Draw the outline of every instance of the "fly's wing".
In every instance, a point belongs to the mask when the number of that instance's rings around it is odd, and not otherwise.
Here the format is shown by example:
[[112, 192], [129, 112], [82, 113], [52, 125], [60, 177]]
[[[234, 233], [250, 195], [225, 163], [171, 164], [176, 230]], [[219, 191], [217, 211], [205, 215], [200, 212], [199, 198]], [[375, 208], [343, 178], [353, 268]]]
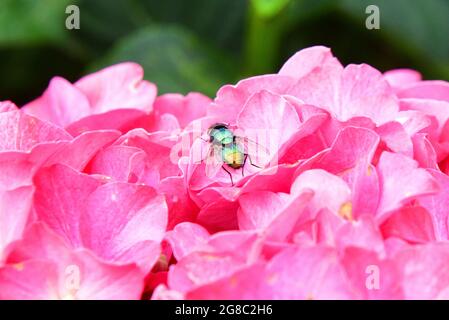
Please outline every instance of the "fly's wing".
[[210, 178], [214, 178], [223, 165], [222, 155], [221, 152], [221, 148], [217, 146], [211, 144], [208, 154], [205, 159], [205, 172], [207, 177]]
[[205, 161], [208, 156], [210, 152], [211, 144], [204, 139], [202, 138], [200, 139], [195, 140], [190, 150], [192, 162], [199, 165], [200, 164]]
[[246, 137], [241, 137], [235, 136], [235, 143], [241, 148], [242, 148], [244, 153], [248, 155], [251, 164], [257, 167], [262, 168], [270, 161], [270, 154], [267, 148]]

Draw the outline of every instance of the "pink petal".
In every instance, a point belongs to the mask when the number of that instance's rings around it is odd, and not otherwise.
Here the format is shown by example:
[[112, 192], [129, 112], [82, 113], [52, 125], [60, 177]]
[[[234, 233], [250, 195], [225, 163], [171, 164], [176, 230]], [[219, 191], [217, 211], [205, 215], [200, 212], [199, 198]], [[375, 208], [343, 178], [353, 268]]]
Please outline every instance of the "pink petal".
[[403, 286], [406, 299], [447, 299], [447, 288], [449, 285], [449, 269], [446, 267], [449, 261], [449, 247], [444, 243], [438, 243], [419, 246], [414, 246], [407, 249], [400, 253], [397, 259], [400, 270], [403, 276]]
[[72, 137], [62, 129], [40, 120], [21, 111], [12, 111], [10, 112], [4, 112], [0, 113], [0, 151], [29, 151], [34, 146], [40, 143], [48, 142], [52, 142], [64, 140], [72, 140]]
[[252, 95], [264, 90], [268, 90], [274, 93], [282, 94], [286, 92], [292, 81], [292, 78], [286, 76], [276, 75], [263, 75], [242, 80], [235, 85], [226, 85], [219, 89], [217, 96], [213, 103], [210, 107], [208, 113], [209, 116], [216, 117], [220, 122], [234, 124], [236, 124], [237, 116], [243, 108], [247, 101]]
[[76, 293], [75, 299], [86, 300], [136, 300], [140, 299], [143, 288], [143, 278], [144, 274], [134, 265], [128, 265], [120, 266], [108, 264], [103, 262], [87, 251], [82, 251], [74, 255], [72, 264], [79, 266], [81, 275], [84, 275], [84, 282]]
[[332, 145], [329, 151], [325, 153], [322, 157], [313, 167], [322, 168], [332, 173], [337, 174], [354, 168], [359, 164], [368, 165], [371, 161], [377, 148], [379, 141], [379, 137], [376, 133], [369, 129], [354, 127], [346, 127], [339, 132]]
[[294, 163], [301, 159], [307, 158], [321, 151], [325, 148], [319, 129], [321, 129], [329, 117], [328, 113], [321, 109], [299, 103], [298, 100], [290, 96], [284, 97], [294, 106], [298, 114], [301, 123], [295, 134], [292, 135], [284, 145], [278, 150], [277, 155], [279, 163], [287, 162], [290, 163]]
[[423, 243], [435, 241], [435, 235], [431, 214], [421, 207], [406, 207], [392, 214], [381, 226], [382, 233], [385, 238], [392, 237], [396, 237], [412, 243]]
[[349, 65], [343, 70], [341, 65], [336, 61], [330, 59], [323, 65], [316, 68], [300, 79], [288, 92], [306, 103], [325, 108], [340, 121], [346, 121], [352, 118], [361, 116], [370, 118], [377, 124], [381, 124], [393, 120], [399, 110], [398, 104], [392, 90], [384, 79], [381, 73], [368, 65]]
[[155, 288], [155, 289], [151, 298], [151, 300], [184, 300], [185, 297], [184, 294], [175, 290], [171, 290], [166, 287], [166, 285], [162, 284]]
[[355, 247], [364, 248], [376, 252], [380, 255], [384, 255], [385, 253], [382, 235], [371, 215], [361, 215], [357, 221], [347, 223], [341, 226], [336, 235], [336, 243], [339, 249], [343, 250], [348, 247]]
[[4, 257], [4, 249], [12, 242], [21, 238], [26, 225], [30, 218], [30, 212], [34, 188], [30, 186], [8, 191], [0, 190], [0, 263]]
[[237, 126], [244, 131], [246, 137], [248, 137], [268, 149], [271, 156], [275, 155], [286, 141], [296, 133], [300, 126], [299, 118], [295, 109], [287, 100], [280, 96], [271, 93], [267, 91], [262, 91], [253, 95], [240, 113], [237, 120]]
[[79, 221], [79, 229], [84, 246], [91, 249], [101, 257], [109, 261], [115, 261], [125, 263], [135, 262], [144, 270], [149, 270], [158, 259], [160, 251], [159, 244], [163, 239], [167, 222], [167, 209], [164, 197], [158, 195], [151, 187], [134, 185], [117, 182], [100, 186], [85, 199], [85, 210]]
[[[353, 290], [357, 295], [357, 299], [372, 299], [376, 300], [403, 299], [402, 285], [401, 280], [402, 276], [399, 269], [392, 260], [381, 260], [377, 254], [366, 249], [354, 248], [347, 248], [342, 259], [342, 263], [344, 266]], [[376, 275], [378, 276], [378, 285], [377, 287], [375, 279]], [[371, 276], [374, 281], [370, 281]]]
[[413, 143], [414, 153], [413, 158], [418, 162], [420, 167], [433, 169], [437, 169], [438, 167], [437, 155], [435, 149], [432, 144], [429, 140], [426, 134], [417, 134], [412, 138]]
[[53, 164], [63, 164], [78, 170], [83, 170], [88, 163], [93, 157], [93, 156], [103, 148], [107, 146], [117, 139], [120, 135], [119, 131], [114, 131], [98, 131], [86, 132], [78, 136], [66, 145], [62, 147], [59, 151], [48, 159], [45, 164], [49, 166]]
[[259, 255], [262, 243], [257, 232], [251, 231], [230, 230], [217, 233], [211, 235], [208, 242], [207, 250], [202, 247], [203, 251], [219, 252], [231, 254], [235, 258], [241, 259], [251, 263], [259, 259]]
[[369, 129], [349, 126], [341, 130], [338, 134], [330, 149], [322, 154], [321, 158], [316, 161], [312, 164], [313, 168], [321, 168], [326, 170], [343, 178], [351, 189], [352, 197], [352, 201], [346, 205], [351, 208], [350, 215], [356, 218], [359, 214], [374, 213], [377, 209], [379, 194], [379, 187], [377, 173], [370, 164], [377, 149], [379, 144], [379, 136], [373, 131]]
[[26, 230], [20, 240], [14, 243], [8, 248], [9, 250], [6, 263], [11, 264], [16, 264], [28, 260], [41, 259], [55, 261], [63, 261], [70, 258], [70, 252], [68, 244], [64, 239], [54, 232], [43, 222], [33, 222]]
[[[218, 201], [210, 203], [201, 208], [196, 220], [197, 223], [205, 227], [208, 231], [212, 233], [225, 230], [230, 230], [237, 229], [238, 227], [237, 215], [238, 203], [222, 200], [218, 200]], [[227, 214], [223, 214], [224, 211]]]
[[379, 135], [383, 142], [389, 150], [398, 153], [405, 155], [409, 157], [413, 157], [413, 143], [405, 129], [400, 123], [396, 122], [388, 122], [381, 126], [376, 129], [376, 131]]
[[167, 229], [170, 230], [179, 223], [186, 221], [195, 221], [199, 210], [198, 206], [193, 201], [190, 196], [183, 176], [175, 177], [167, 177], [160, 182], [159, 191], [165, 195], [169, 212], [169, 215]]
[[173, 253], [176, 259], [179, 260], [191, 253], [195, 251], [207, 242], [210, 236], [206, 229], [197, 224], [187, 222], [183, 222], [175, 226], [172, 231], [167, 232], [166, 239], [170, 244], [173, 250]]
[[[229, 276], [211, 283], [199, 287], [188, 292], [186, 296], [187, 299], [200, 300], [251, 300], [270, 299], [272, 295], [271, 292], [264, 291], [259, 288], [262, 281], [265, 281], [264, 274], [264, 264], [256, 264], [240, 270]], [[250, 312], [247, 307], [245, 312]]]
[[34, 174], [40, 167], [44, 165], [47, 160], [68, 144], [68, 141], [58, 141], [60, 142], [38, 144], [28, 152], [10, 151], [12, 152], [0, 152], [0, 188], [11, 190], [23, 186], [32, 184], [32, 179]]
[[343, 174], [342, 178], [347, 182], [351, 189], [352, 197], [351, 205], [348, 204], [348, 214], [352, 215], [356, 219], [363, 214], [375, 214], [378, 206], [380, 194], [379, 178], [376, 169], [371, 165], [359, 164], [356, 168]]
[[134, 172], [133, 164], [135, 163], [134, 159], [138, 160], [138, 162], [144, 162], [145, 154], [142, 150], [138, 148], [118, 145], [114, 145], [102, 150], [96, 154], [89, 165], [88, 172], [91, 174], [101, 174], [112, 178], [117, 181], [126, 182], [137, 182], [135, 181], [130, 181]]
[[317, 243], [324, 245], [335, 246], [336, 244], [336, 236], [337, 232], [347, 221], [338, 216], [331, 212], [327, 209], [322, 209], [318, 214], [315, 220], [308, 222], [296, 228], [300, 231], [295, 236], [295, 243], [298, 243], [298, 237], [301, 233], [304, 237], [304, 232], [309, 235], [315, 245]]
[[291, 248], [285, 250], [273, 258], [268, 264], [266, 270], [266, 279], [262, 290], [272, 292], [272, 299], [347, 299], [353, 297], [348, 285], [344, 270], [338, 262], [335, 252], [332, 249], [323, 247], [314, 247], [312, 248]]
[[56, 165], [41, 170], [35, 175], [34, 182], [36, 189], [34, 200], [34, 206], [38, 219], [46, 223], [50, 228], [63, 237], [70, 243], [75, 246], [81, 246], [80, 220], [86, 205], [86, 201], [91, 193], [95, 191], [103, 182], [87, 175], [82, 174], [62, 165]]
[[264, 234], [267, 240], [276, 241], [285, 241], [302, 214], [304, 209], [315, 194], [310, 191], [306, 191], [299, 194], [285, 195], [287, 194], [277, 194], [265, 191], [260, 191], [243, 195], [239, 198], [240, 208], [238, 214], [239, 226], [240, 230], [256, 230]]
[[[195, 202], [202, 206], [206, 203], [215, 202], [222, 199], [229, 201], [234, 201], [238, 199], [240, 195], [254, 191], [266, 190], [268, 191], [289, 193], [293, 175], [298, 164], [291, 165], [287, 164], [280, 164], [280, 165], [261, 170], [260, 172], [251, 176], [241, 188], [219, 187], [211, 186], [202, 190], [197, 194], [195, 194]], [[192, 185], [190, 189], [194, 189]]]
[[89, 102], [83, 93], [66, 80], [60, 77], [54, 77], [50, 82], [49, 86], [41, 97], [29, 103], [23, 107], [24, 111], [43, 120], [48, 121], [58, 126], [63, 127], [90, 114], [90, 107]]
[[425, 114], [420, 111], [409, 110], [399, 111], [397, 120], [401, 123], [404, 128], [410, 137], [420, 132], [425, 132], [429, 130], [431, 131], [435, 130], [438, 126], [436, 118]]
[[144, 271], [148, 271], [157, 260], [160, 252], [159, 242], [163, 239], [167, 222], [167, 209], [163, 195], [159, 197], [151, 187], [116, 182], [103, 185], [101, 181], [86, 175], [81, 174], [61, 165], [57, 165], [48, 169], [42, 170], [36, 175], [35, 182], [36, 187], [35, 204], [35, 209], [39, 219], [45, 222], [55, 231], [75, 247], [85, 247], [91, 249], [99, 256], [108, 261], [123, 263], [137, 263]]
[[[6, 265], [0, 269], [0, 299], [15, 300], [51, 300], [58, 299], [65, 300], [69, 299], [86, 300], [122, 300], [139, 299], [143, 286], [143, 276], [135, 266], [114, 266], [103, 263], [87, 252], [78, 252], [72, 255], [71, 260], [60, 263], [48, 260], [30, 260], [14, 265]], [[80, 287], [76, 290], [65, 289], [63, 284], [67, 279], [67, 275], [64, 270], [70, 271], [74, 267], [79, 268], [81, 277]]]
[[182, 292], [186, 292], [195, 288], [227, 277], [245, 266], [245, 262], [238, 258], [228, 253], [195, 252], [180, 260], [177, 264], [171, 267], [168, 278], [168, 283], [170, 288]]
[[145, 111], [134, 109], [115, 109], [117, 110], [112, 110], [99, 114], [92, 114], [70, 124], [66, 128], [67, 131], [74, 136], [79, 135], [87, 131], [100, 130], [117, 130], [124, 133], [136, 128], [146, 128], [150, 126], [150, 117]]
[[287, 60], [282, 67], [279, 72], [279, 74], [285, 76], [289, 76], [293, 78], [298, 79], [306, 75], [312, 71], [316, 68], [320, 68], [324, 65], [329, 64], [339, 64], [338, 60], [334, 58], [330, 49], [326, 47], [320, 46], [314, 46], [299, 51]]
[[26, 232], [23, 239], [15, 243], [8, 258], [8, 264], [0, 270], [0, 292], [7, 288], [6, 299], [139, 299], [143, 288], [144, 274], [134, 265], [117, 266], [102, 262], [90, 252], [86, 250], [73, 250], [67, 247], [64, 241], [43, 224], [38, 223], [32, 225]]
[[399, 106], [393, 93], [387, 82], [383, 78], [380, 72], [370, 66], [362, 64], [363, 65], [350, 65], [343, 71], [340, 90], [340, 104], [338, 108], [334, 109], [339, 118], [346, 120], [354, 116], [364, 116], [368, 117], [378, 124], [382, 124], [388, 121], [393, 120], [399, 110]]
[[422, 78], [420, 73], [414, 70], [410, 69], [393, 69], [395, 70], [391, 70], [384, 73], [384, 77], [393, 88], [398, 89], [415, 83], [421, 81]]
[[137, 109], [149, 113], [152, 109], [153, 102], [156, 96], [156, 88], [154, 84], [143, 80], [143, 68], [136, 63], [125, 62], [104, 69], [92, 74], [88, 75], [77, 81], [74, 85], [85, 94], [90, 104], [92, 113], [101, 113], [117, 109]]
[[381, 184], [381, 195], [379, 205], [377, 212], [377, 217], [380, 221], [386, 218], [388, 214], [404, 205], [409, 200], [426, 195], [438, 192], [439, 188], [432, 176], [423, 169], [419, 168], [415, 161], [403, 155], [383, 152], [380, 158], [378, 166], [378, 171]]
[[402, 98], [407, 98], [430, 99], [444, 101], [449, 102], [449, 83], [445, 81], [434, 80], [432, 81], [422, 81], [414, 83], [404, 88], [398, 92], [398, 97]]
[[292, 185], [292, 193], [299, 194], [305, 191], [312, 190], [314, 194], [307, 207], [311, 218], [315, 217], [316, 215], [321, 209], [326, 208], [335, 213], [338, 214], [344, 204], [350, 201], [351, 192], [345, 181], [338, 177], [320, 169], [306, 171], [297, 178]]
[[[324, 108], [334, 114], [333, 110], [338, 102], [336, 93], [339, 89], [341, 75], [343, 71], [343, 67], [337, 59], [333, 59], [329, 57], [329, 52], [325, 49], [318, 47], [309, 52], [315, 65], [311, 69], [312, 65], [309, 66], [307, 61], [295, 61], [295, 55], [292, 59], [292, 66], [303, 64], [298, 68], [303, 75], [288, 89], [287, 93], [300, 99], [305, 103]], [[303, 56], [304, 52], [301, 51], [296, 54], [297, 58]], [[316, 64], [320, 60], [325, 63], [321, 64]], [[289, 69], [288, 64], [285, 68]], [[308, 71], [307, 74], [303, 72]], [[290, 73], [293, 71], [287, 71]]]
[[0, 101], [0, 113], [2, 112], [17, 111], [18, 109], [18, 108], [15, 104], [10, 101]]
[[430, 214], [433, 221], [433, 224], [437, 240], [445, 240], [449, 239], [449, 227], [448, 223], [449, 213], [447, 209], [449, 206], [449, 196], [447, 192], [449, 185], [449, 177], [441, 172], [434, 170], [430, 170], [428, 171], [437, 182], [440, 188], [437, 194], [432, 195], [423, 197], [419, 200], [420, 205], [424, 207]]
[[401, 109], [406, 110], [414, 110], [419, 111], [425, 114], [433, 116], [437, 119], [438, 123], [438, 130], [437, 134], [440, 135], [444, 125], [448, 122], [449, 118], [449, 102], [445, 101], [432, 100], [416, 99], [401, 99]]
[[263, 230], [269, 227], [277, 215], [287, 204], [289, 198], [287, 194], [268, 192], [270, 191], [259, 191], [245, 194], [239, 197], [239, 202], [240, 206], [238, 214], [239, 228], [241, 230]]
[[58, 291], [58, 269], [57, 264], [47, 260], [31, 260], [17, 265], [7, 265], [0, 268], [0, 299], [5, 300], [46, 300], [59, 298]]
[[168, 177], [177, 176], [181, 173], [177, 162], [173, 163], [170, 157], [173, 143], [170, 140], [169, 143], [165, 142], [166, 136], [159, 136], [156, 134], [152, 134], [140, 129], [136, 129], [121, 137], [115, 144], [120, 145], [138, 148], [144, 151], [147, 156], [145, 163], [145, 171], [142, 176], [139, 177], [139, 181], [151, 185], [156, 175], [161, 180]]
[[166, 114], [170, 114], [174, 115], [182, 128], [186, 127], [191, 122], [202, 117], [206, 116], [207, 108], [211, 102], [211, 99], [199, 93], [190, 93], [185, 96], [178, 94], [166, 94], [158, 97], [154, 104], [154, 113], [156, 117]]

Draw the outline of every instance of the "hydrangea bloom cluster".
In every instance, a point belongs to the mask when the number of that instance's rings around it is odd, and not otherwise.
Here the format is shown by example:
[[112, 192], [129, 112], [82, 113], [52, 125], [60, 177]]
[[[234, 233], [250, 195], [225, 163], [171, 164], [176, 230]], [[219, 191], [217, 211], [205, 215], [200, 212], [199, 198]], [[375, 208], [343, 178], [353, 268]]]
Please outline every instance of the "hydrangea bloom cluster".
[[[199, 93], [157, 95], [156, 85], [143, 80], [143, 69], [132, 62], [112, 66], [71, 83], [60, 77], [53, 78], [42, 96], [20, 108], [7, 101], [0, 103], [0, 299], [444, 299], [449, 297], [449, 175], [449, 82], [423, 80], [417, 71], [402, 69], [382, 73], [367, 64], [343, 66], [326, 47], [311, 47], [298, 52], [286, 62], [278, 73], [249, 78], [221, 88], [213, 100]], [[264, 132], [268, 159], [257, 167], [246, 161], [241, 169], [217, 170], [214, 175], [206, 174], [204, 151], [210, 143], [205, 133], [215, 123], [226, 124], [236, 132]]]

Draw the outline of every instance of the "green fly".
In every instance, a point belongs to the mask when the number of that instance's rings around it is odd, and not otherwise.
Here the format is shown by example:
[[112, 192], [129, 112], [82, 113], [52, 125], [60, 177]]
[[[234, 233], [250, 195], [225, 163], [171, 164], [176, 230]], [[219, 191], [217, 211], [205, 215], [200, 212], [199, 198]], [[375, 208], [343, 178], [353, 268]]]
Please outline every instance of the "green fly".
[[253, 167], [261, 168], [261, 166], [254, 163], [250, 153], [249, 155], [250, 150], [258, 150], [258, 153], [262, 152], [266, 154], [263, 148], [262, 148], [247, 138], [236, 136], [227, 124], [217, 123], [210, 127], [207, 132], [209, 139], [210, 146], [206, 160], [206, 173], [208, 177], [214, 176], [220, 168], [227, 172], [230, 177], [232, 186], [234, 185], [232, 175], [229, 169], [242, 169], [242, 177], [244, 174], [244, 169], [247, 159]]

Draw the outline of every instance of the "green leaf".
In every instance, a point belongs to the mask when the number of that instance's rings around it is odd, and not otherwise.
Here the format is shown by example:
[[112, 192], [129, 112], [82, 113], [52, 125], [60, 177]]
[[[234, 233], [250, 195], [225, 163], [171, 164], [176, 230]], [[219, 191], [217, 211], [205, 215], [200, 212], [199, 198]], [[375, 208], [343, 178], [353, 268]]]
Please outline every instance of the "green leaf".
[[[292, 0], [289, 5], [288, 9], [286, 11], [286, 19], [288, 24], [293, 26], [308, 20], [316, 18], [321, 17], [328, 12], [335, 9], [335, 8], [339, 1], [331, 0]], [[319, 26], [319, 23], [316, 24]]]
[[24, 45], [45, 43], [58, 41], [64, 38], [67, 33], [65, 25], [65, 20], [67, 16], [65, 10], [68, 5], [76, 2], [72, 0], [0, 0], [0, 46], [13, 45]]
[[390, 40], [392, 45], [402, 50], [406, 55], [423, 56], [429, 58], [434, 62], [444, 62], [448, 60], [449, 56], [449, 2], [445, 0], [431, 0], [421, 1], [399, 0], [345, 0], [341, 2], [341, 6], [344, 11], [355, 17], [362, 28], [365, 26], [365, 19], [369, 16], [365, 12], [367, 5], [378, 5], [380, 13], [380, 30], [371, 30], [370, 32], [376, 33]]
[[[302, 47], [295, 43], [294, 47], [285, 57], [282, 53], [292, 37], [302, 37], [314, 30], [294, 30], [301, 24], [311, 18], [319, 16], [335, 7], [335, 0], [280, 0], [276, 1], [272, 0], [252, 0], [250, 10], [248, 17], [246, 38], [245, 43], [245, 63], [244, 76], [276, 72], [286, 59]], [[290, 34], [295, 31], [294, 35]]]
[[75, 35], [88, 42], [89, 46], [100, 50], [112, 44], [118, 37], [122, 37], [130, 33], [147, 26], [163, 24], [173, 24], [190, 30], [209, 43], [214, 46], [230, 52], [239, 52], [243, 39], [246, 13], [248, 5], [247, 1], [237, 0], [215, 0], [211, 1], [197, 0], [114, 0], [78, 0], [80, 9], [82, 13], [82, 29]]
[[175, 92], [186, 93], [193, 91], [198, 91], [213, 96], [219, 87], [234, 80], [235, 68], [229, 58], [202, 43], [191, 33], [181, 28], [170, 26], [146, 27], [145, 28], [127, 37], [118, 43], [109, 55], [93, 66], [97, 68], [124, 61], [133, 61], [142, 65], [145, 70], [145, 78], [155, 83], [158, 87], [159, 93]]
[[280, 12], [287, 6], [290, 1], [291, 0], [252, 0], [252, 3], [255, 9], [257, 15], [264, 18], [270, 18], [276, 16]]
[[115, 42], [119, 38], [123, 37], [132, 32], [150, 23], [151, 19], [141, 1], [127, 0], [94, 0], [79, 0], [78, 4], [81, 14], [82, 26], [78, 33], [74, 34], [78, 40], [83, 42], [98, 52], [107, 48]]
[[196, 34], [202, 39], [215, 47], [223, 49], [229, 52], [238, 52], [244, 40], [245, 20], [248, 10], [248, 5], [249, 1], [243, 0], [143, 0], [139, 1], [135, 0], [135, 2], [142, 2], [143, 5], [148, 8], [148, 13], [156, 23], [165, 24], [177, 24], [190, 30]]

